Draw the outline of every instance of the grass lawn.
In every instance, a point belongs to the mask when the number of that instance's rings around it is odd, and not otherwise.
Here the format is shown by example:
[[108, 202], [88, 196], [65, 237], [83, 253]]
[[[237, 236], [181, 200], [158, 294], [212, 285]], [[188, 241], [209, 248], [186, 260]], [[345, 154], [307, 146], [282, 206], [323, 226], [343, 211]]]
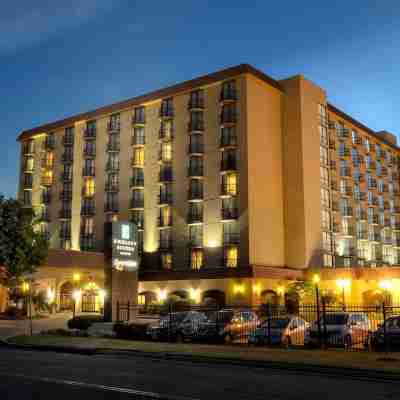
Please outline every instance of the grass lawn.
[[360, 368], [396, 372], [400, 372], [400, 355], [392, 354], [391, 356], [396, 361], [381, 361], [377, 359], [384, 357], [384, 354], [363, 352], [347, 352], [339, 350], [322, 351], [318, 350], [281, 349], [277, 348], [255, 347], [236, 345], [229, 346], [223, 345], [180, 344], [138, 341], [98, 338], [69, 337], [50, 335], [39, 335], [35, 336], [17, 336], [8, 340], [16, 344], [65, 346], [69, 347], [123, 350], [133, 350], [147, 352], [178, 354], [201, 356], [207, 356], [215, 358], [227, 358], [239, 360], [274, 361], [299, 363], [326, 366]]

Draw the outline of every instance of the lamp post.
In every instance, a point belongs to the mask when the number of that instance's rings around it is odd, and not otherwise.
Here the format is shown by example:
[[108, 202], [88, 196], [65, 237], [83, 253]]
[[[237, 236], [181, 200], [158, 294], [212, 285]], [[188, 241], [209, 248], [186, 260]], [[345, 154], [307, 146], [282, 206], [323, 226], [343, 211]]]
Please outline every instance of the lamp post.
[[32, 310], [31, 291], [31, 286], [29, 282], [23, 282], [22, 285], [22, 291], [27, 298], [27, 303], [28, 309], [27, 311], [29, 315], [30, 335], [31, 337], [33, 334], [33, 329], [32, 314]]
[[319, 285], [320, 280], [320, 276], [317, 274], [316, 273], [313, 277], [313, 282], [315, 286], [316, 305], [317, 309], [317, 316], [318, 332], [320, 344], [321, 347], [321, 341], [322, 335], [321, 326], [320, 307]]

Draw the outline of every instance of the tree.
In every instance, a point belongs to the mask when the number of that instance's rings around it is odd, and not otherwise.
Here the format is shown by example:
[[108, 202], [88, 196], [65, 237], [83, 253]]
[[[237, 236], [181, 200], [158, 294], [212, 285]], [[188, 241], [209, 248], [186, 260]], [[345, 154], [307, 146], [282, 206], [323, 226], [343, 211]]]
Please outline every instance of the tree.
[[22, 207], [21, 203], [13, 199], [7, 199], [0, 194], [0, 266], [3, 266], [3, 273], [1, 274], [2, 284], [9, 287], [12, 282], [17, 282], [26, 275], [34, 273], [39, 266], [43, 263], [47, 255], [48, 247], [48, 243], [44, 235], [38, 228], [38, 223], [31, 208], [26, 208]]

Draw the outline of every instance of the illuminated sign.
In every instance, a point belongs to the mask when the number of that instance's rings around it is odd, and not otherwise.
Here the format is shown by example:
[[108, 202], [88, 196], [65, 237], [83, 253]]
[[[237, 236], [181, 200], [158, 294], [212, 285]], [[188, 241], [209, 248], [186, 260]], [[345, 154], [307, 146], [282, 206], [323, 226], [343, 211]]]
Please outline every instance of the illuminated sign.
[[139, 267], [138, 244], [138, 233], [136, 225], [129, 222], [119, 222], [112, 222], [112, 265], [114, 269], [121, 270], [135, 270]]

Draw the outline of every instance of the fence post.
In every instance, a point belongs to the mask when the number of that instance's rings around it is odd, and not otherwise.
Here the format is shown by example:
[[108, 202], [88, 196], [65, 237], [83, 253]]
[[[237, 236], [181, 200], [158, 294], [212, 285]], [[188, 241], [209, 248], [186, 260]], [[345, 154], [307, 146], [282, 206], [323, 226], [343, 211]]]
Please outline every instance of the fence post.
[[321, 349], [322, 345], [322, 339], [321, 320], [320, 308], [319, 293], [319, 289], [317, 284], [316, 287], [316, 299], [317, 315], [318, 333], [319, 346]]
[[120, 304], [118, 300], [117, 300], [116, 304], [117, 318], [116, 317], [118, 323], [119, 322], [121, 321], [120, 314]]
[[383, 319], [383, 327], [384, 339], [384, 343], [385, 353], [389, 353], [389, 344], [387, 339], [387, 335], [386, 318], [386, 306], [385, 302], [382, 303]]
[[127, 305], [127, 320], [129, 323], [130, 319], [130, 303], [128, 300]]
[[325, 299], [322, 299], [322, 311], [323, 315], [322, 319], [323, 321], [323, 349], [326, 350], [327, 348], [327, 336], [326, 317], [326, 306]]

